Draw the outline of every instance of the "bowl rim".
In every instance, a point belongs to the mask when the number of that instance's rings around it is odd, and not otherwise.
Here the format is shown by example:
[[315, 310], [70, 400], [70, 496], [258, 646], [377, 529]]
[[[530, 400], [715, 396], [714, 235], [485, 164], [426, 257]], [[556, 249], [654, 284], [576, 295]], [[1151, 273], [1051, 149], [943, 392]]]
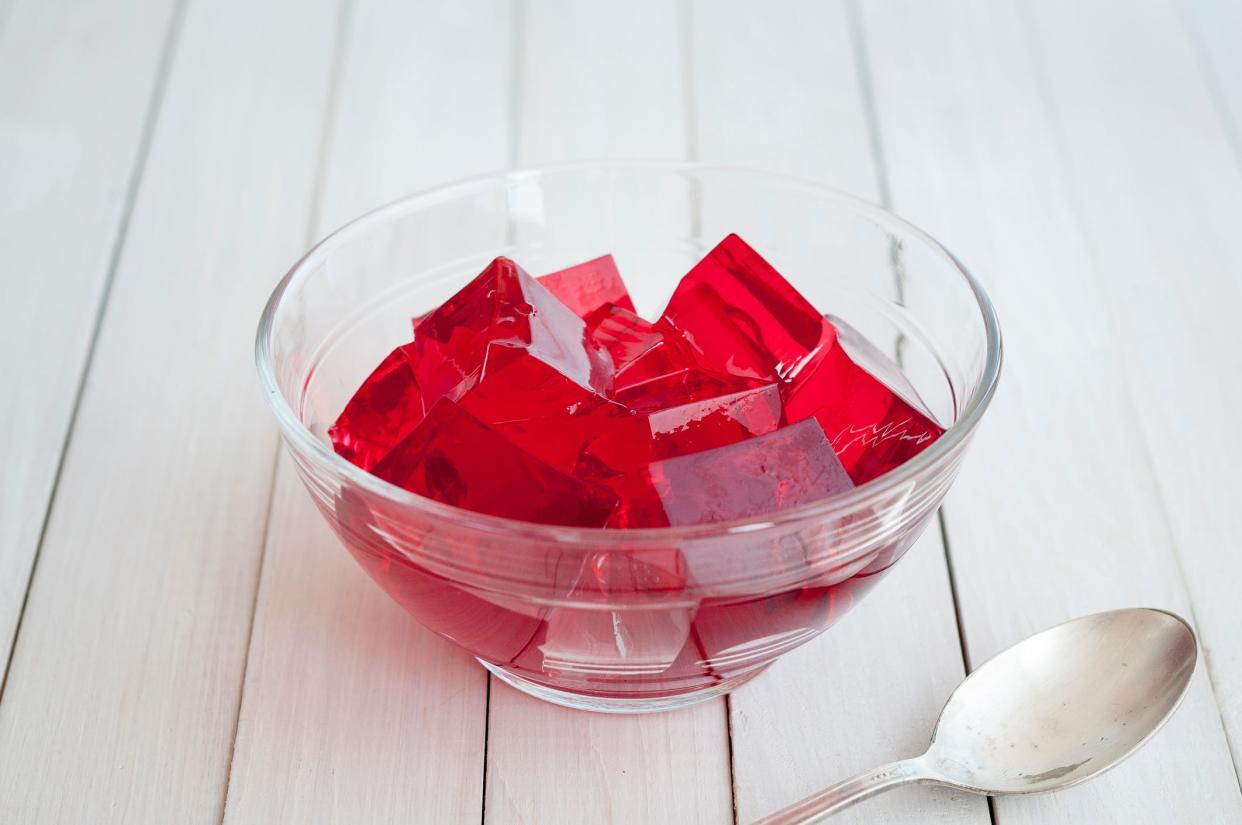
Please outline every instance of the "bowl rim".
[[[734, 165], [682, 160], [605, 158], [505, 169], [459, 179], [409, 194], [361, 214], [328, 234], [296, 261], [274, 288], [266, 303], [257, 328], [254, 355], [263, 393], [288, 443], [367, 492], [431, 518], [451, 521], [456, 528], [509, 537], [560, 543], [623, 546], [763, 532], [841, 514], [903, 484], [928, 469], [946, 462], [967, 441], [995, 394], [1003, 360], [1003, 344], [994, 306], [978, 280], [954, 254], [923, 230], [880, 205], [838, 189], [793, 176]], [[955, 268], [973, 294], [983, 321], [986, 342], [984, 363], [978, 387], [968, 397], [957, 420], [925, 450], [893, 470], [856, 487], [801, 506], [729, 521], [674, 527], [619, 529], [541, 524], [485, 514], [430, 499], [384, 481], [339, 456], [307, 428], [279, 388], [271, 356], [275, 320], [285, 295], [337, 249], [373, 228], [403, 213], [496, 186], [522, 184], [546, 175], [632, 168], [677, 173], [719, 173], [802, 190], [835, 201], [883, 226], [893, 227], [926, 245]]]

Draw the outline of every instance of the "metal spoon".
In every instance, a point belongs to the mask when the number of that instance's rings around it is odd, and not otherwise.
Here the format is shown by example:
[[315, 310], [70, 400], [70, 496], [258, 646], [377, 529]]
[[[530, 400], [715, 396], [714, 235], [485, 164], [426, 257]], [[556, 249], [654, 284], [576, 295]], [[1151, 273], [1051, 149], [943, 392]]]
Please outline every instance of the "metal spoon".
[[759, 821], [754, 825], [807, 825], [821, 821], [855, 803], [893, 787], [914, 783], [936, 784], [987, 795], [1031, 794], [1063, 789], [1095, 777], [1125, 759], [1154, 734], [1177, 708], [1191, 679], [1197, 657], [1196, 637], [1186, 622], [1175, 614], [1155, 609], [1135, 608], [1088, 615], [1045, 630], [1006, 650], [976, 669], [955, 691], [941, 712], [927, 753], [850, 778]]

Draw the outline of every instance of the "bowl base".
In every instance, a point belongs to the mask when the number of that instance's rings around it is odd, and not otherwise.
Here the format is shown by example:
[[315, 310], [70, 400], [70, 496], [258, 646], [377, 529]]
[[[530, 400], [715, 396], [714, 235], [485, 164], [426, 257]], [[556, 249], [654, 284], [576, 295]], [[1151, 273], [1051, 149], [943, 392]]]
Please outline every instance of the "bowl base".
[[728, 693], [746, 683], [764, 671], [768, 664], [732, 678], [699, 690], [680, 694], [647, 698], [638, 697], [632, 698], [603, 697], [560, 690], [537, 683], [509, 672], [503, 668], [478, 659], [479, 663], [498, 679], [524, 693], [547, 702], [577, 710], [618, 714], [636, 714], [661, 712], [681, 709]]

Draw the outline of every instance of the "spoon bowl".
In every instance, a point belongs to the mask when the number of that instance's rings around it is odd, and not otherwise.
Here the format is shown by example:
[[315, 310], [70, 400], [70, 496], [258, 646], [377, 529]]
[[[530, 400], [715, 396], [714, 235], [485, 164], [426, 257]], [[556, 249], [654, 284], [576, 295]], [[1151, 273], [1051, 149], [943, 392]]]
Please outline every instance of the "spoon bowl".
[[1151, 608], [1135, 608], [1099, 613], [1075, 619], [1037, 634], [1002, 652], [975, 670], [954, 692], [942, 710], [927, 753], [848, 779], [756, 823], [760, 825], [810, 825], [876, 793], [901, 785], [915, 783], [937, 784], [988, 795], [1030, 794], [1060, 790], [1095, 777], [1124, 760], [1161, 728], [1182, 701], [1197, 661], [1197, 639], [1188, 624], [1175, 614]]
[[1192, 629], [1177, 615], [1154, 609], [1127, 609], [1091, 615], [1050, 628], [1001, 653], [974, 671], [953, 694], [941, 713], [926, 759], [929, 767], [955, 786], [986, 794], [1038, 793], [1060, 789], [1090, 779], [1125, 759], [1159, 729], [1180, 703], [1194, 670], [1198, 649]]

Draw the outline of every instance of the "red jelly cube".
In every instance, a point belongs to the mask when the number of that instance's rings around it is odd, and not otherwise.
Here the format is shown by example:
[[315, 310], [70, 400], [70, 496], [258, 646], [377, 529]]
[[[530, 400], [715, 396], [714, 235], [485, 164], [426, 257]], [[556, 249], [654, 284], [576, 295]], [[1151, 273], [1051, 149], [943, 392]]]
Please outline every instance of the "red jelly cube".
[[728, 236], [684, 278], [665, 311], [663, 320], [680, 331], [694, 348], [697, 360], [708, 369], [746, 376], [767, 375], [785, 379], [785, 416], [791, 423], [816, 416], [855, 483], [867, 482], [914, 456], [944, 431], [936, 423], [853, 362], [839, 343], [835, 329], [777, 271], [735, 234]]
[[810, 419], [733, 445], [651, 463], [644, 472], [615, 487], [622, 492], [622, 501], [609, 521], [610, 526], [643, 527], [671, 525], [676, 526], [741, 519], [806, 504], [854, 487], [818, 423]]
[[815, 416], [830, 439], [845, 469], [856, 484], [865, 483], [909, 460], [942, 434], [943, 429], [922, 412], [857, 365], [846, 353], [832, 324], [824, 319], [821, 343], [797, 370], [785, 393], [785, 413], [789, 420], [796, 421]]
[[591, 334], [612, 356], [615, 366], [613, 397], [619, 402], [637, 411], [657, 410], [697, 400], [729, 394], [768, 383], [732, 375], [708, 372], [702, 368], [679, 334], [646, 321], [632, 312], [620, 307], [606, 307], [592, 316]]
[[[620, 371], [651, 350], [661, 347], [665, 342], [664, 335], [649, 322], [639, 316], [632, 310], [614, 305], [603, 307], [592, 315], [589, 329], [594, 340], [606, 349], [613, 361], [615, 370]], [[617, 385], [617, 378], [614, 373], [614, 391]]]
[[584, 322], [514, 263], [499, 257], [478, 277], [418, 325], [414, 346], [417, 356], [416, 370], [426, 406], [443, 396], [457, 402], [468, 413], [521, 448], [565, 471], [572, 467], [583, 441], [610, 420], [630, 413], [605, 397], [613, 378], [610, 357], [589, 335]]
[[779, 387], [773, 383], [758, 388], [632, 416], [600, 432], [588, 441], [573, 474], [605, 480], [622, 472], [638, 469], [651, 462], [725, 446], [774, 431], [780, 427], [783, 419]]
[[[592, 675], [642, 676], [665, 672], [677, 660], [689, 635], [694, 609], [684, 603], [653, 610], [649, 604], [630, 609], [617, 605], [581, 608], [571, 606], [554, 608], [548, 615], [546, 636], [540, 646], [543, 669], [556, 673], [564, 681], [580, 681]], [[571, 594], [574, 600], [589, 602], [598, 594], [605, 597], [641, 593], [657, 598], [664, 596], [674, 599], [685, 589], [688, 580], [683, 557], [677, 549], [601, 552], [588, 559]]]
[[713, 372], [767, 380], [786, 376], [820, 340], [821, 315], [773, 267], [739, 237], [733, 233], [723, 240], [683, 278], [664, 311], [661, 321], [679, 331], [692, 348], [699, 363]]
[[634, 418], [630, 411], [571, 380], [538, 359], [527, 356], [513, 358], [504, 363], [489, 365], [487, 376], [458, 399], [457, 403], [466, 411], [522, 449], [562, 471], [570, 471], [577, 462], [584, 445], [599, 433]]
[[436, 403], [416, 429], [371, 470], [375, 475], [408, 490], [459, 507], [508, 518], [551, 524], [602, 527], [616, 503], [615, 497], [602, 487], [565, 475], [522, 450], [445, 398]]
[[658, 458], [670, 458], [725, 446], [739, 441], [773, 432], [781, 426], [783, 414], [779, 388], [776, 384], [768, 384], [757, 388], [659, 410], [646, 415]]
[[477, 384], [487, 379], [488, 373], [521, 361], [537, 361], [591, 393], [603, 393], [611, 382], [611, 366], [608, 356], [587, 334], [584, 322], [512, 261], [500, 256], [465, 287], [421, 321], [415, 330], [416, 376], [428, 407], [444, 395], [455, 401]]
[[894, 392], [910, 405], [930, 418], [929, 408], [899, 365], [858, 330], [839, 317], [829, 314], [824, 317], [837, 330], [837, 340], [852, 361]]
[[422, 419], [424, 412], [422, 398], [410, 358], [413, 354], [410, 345], [404, 345], [392, 351], [364, 381], [329, 431], [329, 436], [337, 453], [367, 471], [387, 455], [390, 449], [408, 435]]
[[539, 282], [553, 295], [580, 317], [585, 319], [593, 313], [608, 305], [616, 306], [631, 312], [635, 309], [621, 276], [611, 255], [603, 256], [538, 278]]

